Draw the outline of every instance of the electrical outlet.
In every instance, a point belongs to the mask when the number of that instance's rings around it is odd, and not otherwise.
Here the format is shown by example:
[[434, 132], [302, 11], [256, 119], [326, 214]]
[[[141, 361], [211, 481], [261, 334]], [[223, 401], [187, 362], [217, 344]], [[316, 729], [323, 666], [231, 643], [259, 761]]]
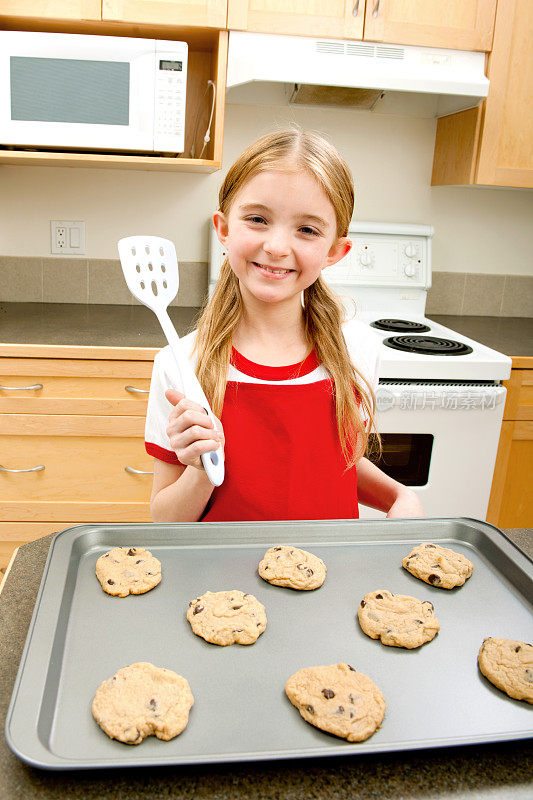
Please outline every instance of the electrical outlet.
[[85, 221], [68, 221], [50, 220], [51, 232], [51, 254], [80, 255], [85, 255]]

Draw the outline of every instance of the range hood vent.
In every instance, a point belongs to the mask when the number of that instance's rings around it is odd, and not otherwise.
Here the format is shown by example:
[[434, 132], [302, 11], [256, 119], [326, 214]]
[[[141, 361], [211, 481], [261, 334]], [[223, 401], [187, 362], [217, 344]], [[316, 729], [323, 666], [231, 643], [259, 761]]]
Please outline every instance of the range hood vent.
[[[413, 96], [426, 96], [425, 102], [417, 105], [426, 109], [422, 116], [441, 116], [476, 106], [488, 94], [489, 82], [484, 73], [485, 53], [413, 46], [230, 31], [229, 40], [227, 85], [229, 101], [262, 104], [272, 96], [272, 86], [283, 86], [287, 102], [311, 105], [333, 105], [346, 108], [382, 109], [382, 99], [394, 97], [393, 108], [396, 114], [400, 110], [402, 97], [414, 109]], [[244, 91], [235, 91], [240, 86]]]

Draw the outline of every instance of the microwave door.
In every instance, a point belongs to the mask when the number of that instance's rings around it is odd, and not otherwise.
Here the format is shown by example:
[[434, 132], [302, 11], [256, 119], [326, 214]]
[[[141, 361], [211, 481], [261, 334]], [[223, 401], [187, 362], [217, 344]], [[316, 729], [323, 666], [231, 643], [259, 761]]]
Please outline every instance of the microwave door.
[[67, 55], [61, 50], [61, 57], [47, 55], [21, 54], [9, 54], [7, 68], [3, 73], [9, 83], [2, 88], [2, 116], [9, 116], [3, 125], [2, 143], [18, 145], [115, 150], [153, 151], [154, 44], [152, 40], [141, 40], [143, 52], [137, 56], [133, 53], [110, 52], [113, 37], [96, 37], [106, 40], [106, 48], [94, 52], [80, 45], [77, 53]]

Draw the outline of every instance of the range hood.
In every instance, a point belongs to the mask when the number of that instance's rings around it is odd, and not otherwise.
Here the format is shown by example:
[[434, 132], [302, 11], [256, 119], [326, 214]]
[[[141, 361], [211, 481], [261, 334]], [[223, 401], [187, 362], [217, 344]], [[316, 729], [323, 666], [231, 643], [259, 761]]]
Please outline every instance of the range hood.
[[485, 53], [427, 47], [387, 44], [371, 42], [230, 31], [229, 40], [227, 80], [227, 101], [254, 104], [275, 104], [283, 99], [288, 103], [369, 110], [416, 115], [439, 117], [475, 106], [488, 95], [489, 82], [485, 75]]

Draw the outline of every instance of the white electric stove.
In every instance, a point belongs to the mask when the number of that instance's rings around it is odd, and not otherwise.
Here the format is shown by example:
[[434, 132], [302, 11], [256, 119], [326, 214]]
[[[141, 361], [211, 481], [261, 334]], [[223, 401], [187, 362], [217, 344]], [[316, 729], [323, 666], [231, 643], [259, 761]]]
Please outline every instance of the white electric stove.
[[[463, 516], [485, 519], [490, 493], [506, 394], [500, 382], [510, 376], [512, 359], [428, 319], [425, 315], [427, 293], [431, 285], [431, 226], [364, 222], [351, 224], [349, 233], [353, 246], [349, 254], [338, 263], [324, 270], [323, 275], [334, 290], [344, 298], [348, 313], [365, 322], [380, 341], [380, 379], [376, 397], [378, 429], [382, 438], [383, 454], [379, 464], [388, 474], [413, 488], [422, 501], [427, 516]], [[212, 292], [225, 252], [212, 232], [209, 283]], [[361, 516], [367, 518], [384, 516], [381, 512], [361, 507]]]

